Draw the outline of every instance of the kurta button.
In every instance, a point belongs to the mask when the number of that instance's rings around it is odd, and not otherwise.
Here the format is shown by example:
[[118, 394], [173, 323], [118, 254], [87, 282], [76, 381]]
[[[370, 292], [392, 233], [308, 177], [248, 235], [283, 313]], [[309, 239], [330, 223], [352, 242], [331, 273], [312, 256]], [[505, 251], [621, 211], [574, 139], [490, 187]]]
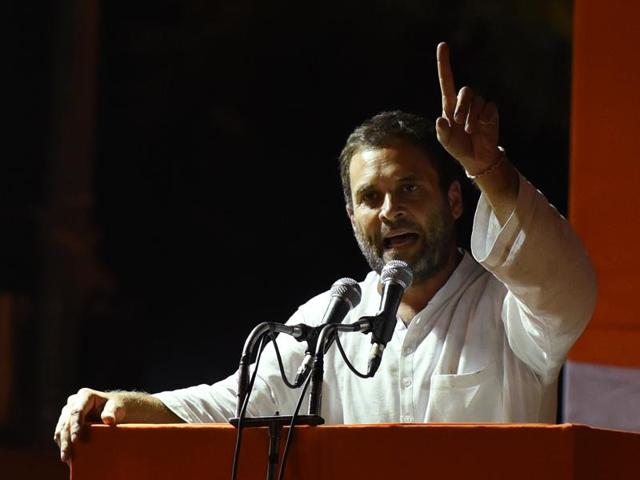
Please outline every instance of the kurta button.
[[412, 382], [410, 378], [406, 377], [404, 379], [403, 377], [402, 383], [403, 387], [407, 388], [407, 387], [411, 386]]
[[404, 353], [405, 355], [409, 355], [409, 354], [413, 353], [413, 347], [409, 346], [408, 346], [404, 348]]

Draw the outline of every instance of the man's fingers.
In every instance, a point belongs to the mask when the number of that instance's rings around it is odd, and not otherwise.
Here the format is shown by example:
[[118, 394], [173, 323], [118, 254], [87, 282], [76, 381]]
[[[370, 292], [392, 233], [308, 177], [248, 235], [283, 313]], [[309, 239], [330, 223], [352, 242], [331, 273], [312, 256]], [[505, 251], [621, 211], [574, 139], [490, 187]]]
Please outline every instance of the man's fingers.
[[436, 132], [437, 138], [441, 145], [446, 148], [449, 142], [451, 134], [451, 126], [448, 120], [440, 116], [436, 121]]
[[59, 447], [60, 445], [60, 440], [62, 429], [66, 426], [68, 418], [68, 408], [66, 405], [62, 408], [61, 413], [55, 428], [54, 435], [54, 440]]
[[494, 102], [487, 102], [480, 114], [478, 119], [478, 123], [480, 127], [492, 126], [497, 128], [499, 125], [499, 116], [497, 107]]
[[63, 407], [54, 432], [54, 440], [60, 449], [60, 455], [61, 461], [68, 463], [71, 455], [70, 422], [70, 406], [75, 404], [76, 399], [76, 395], [71, 395], [68, 399], [67, 404]]
[[472, 101], [466, 121], [465, 127], [465, 131], [470, 134], [476, 131], [478, 122], [480, 115], [484, 108], [485, 104], [485, 100], [480, 96], [475, 96]]
[[437, 64], [439, 80], [442, 97], [442, 102], [443, 116], [452, 122], [456, 103], [456, 95], [455, 84], [449, 56], [449, 49], [447, 43], [441, 42], [437, 48]]
[[457, 98], [457, 103], [455, 108], [454, 119], [456, 123], [461, 125], [464, 124], [468, 116], [470, 109], [472, 103], [474, 98], [474, 92], [470, 87], [466, 86], [459, 91]]
[[70, 438], [72, 442], [76, 439], [81, 427], [83, 419], [82, 415], [82, 411], [79, 409], [70, 410], [69, 423]]
[[80, 432], [80, 430], [85, 421], [87, 414], [94, 410], [96, 414], [100, 413], [104, 405], [108, 399], [102, 396], [97, 392], [87, 388], [82, 388], [77, 394], [73, 403], [69, 407], [69, 421], [70, 425], [71, 441], [75, 441]]
[[71, 442], [70, 437], [69, 422], [65, 422], [60, 432], [59, 438], [60, 456], [62, 462], [68, 463], [71, 457]]
[[69, 412], [68, 410], [69, 418], [68, 423], [71, 437], [71, 441], [74, 441], [79, 431], [84, 420], [85, 413], [84, 411], [85, 407], [89, 401], [89, 395], [83, 392], [81, 395], [80, 391], [76, 396], [73, 402], [69, 404]]

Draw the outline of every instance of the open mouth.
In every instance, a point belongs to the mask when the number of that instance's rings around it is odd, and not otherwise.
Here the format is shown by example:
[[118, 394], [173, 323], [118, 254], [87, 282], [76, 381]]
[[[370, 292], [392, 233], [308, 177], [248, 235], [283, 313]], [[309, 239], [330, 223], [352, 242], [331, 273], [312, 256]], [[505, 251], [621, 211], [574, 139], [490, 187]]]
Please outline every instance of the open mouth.
[[419, 236], [415, 233], [405, 233], [386, 237], [383, 240], [383, 246], [384, 250], [397, 248], [405, 246], [413, 243], [418, 240]]

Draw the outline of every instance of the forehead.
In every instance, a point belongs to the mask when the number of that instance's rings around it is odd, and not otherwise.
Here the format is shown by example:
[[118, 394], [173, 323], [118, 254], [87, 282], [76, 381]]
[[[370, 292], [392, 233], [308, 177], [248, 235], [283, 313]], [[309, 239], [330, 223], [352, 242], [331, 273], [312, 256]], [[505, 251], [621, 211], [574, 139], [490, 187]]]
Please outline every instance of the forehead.
[[349, 169], [352, 192], [362, 186], [384, 180], [398, 181], [404, 178], [412, 178], [437, 184], [439, 177], [430, 159], [424, 151], [411, 145], [401, 143], [388, 146], [364, 149], [354, 154], [351, 160]]

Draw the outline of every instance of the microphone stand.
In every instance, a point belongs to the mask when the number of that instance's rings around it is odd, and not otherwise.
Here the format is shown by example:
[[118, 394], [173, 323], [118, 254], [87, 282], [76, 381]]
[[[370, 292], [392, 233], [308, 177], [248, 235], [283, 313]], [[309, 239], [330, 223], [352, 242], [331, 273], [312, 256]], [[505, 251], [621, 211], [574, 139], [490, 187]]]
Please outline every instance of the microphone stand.
[[[314, 417], [320, 417], [322, 398], [322, 389], [324, 369], [324, 362], [325, 344], [328, 338], [330, 338], [338, 332], [358, 332], [366, 334], [372, 331], [383, 318], [377, 316], [363, 317], [357, 322], [350, 324], [327, 324], [322, 327], [316, 348], [314, 361], [311, 373], [311, 389], [310, 393], [309, 416]], [[374, 376], [369, 371], [367, 376]]]
[[[322, 399], [322, 388], [324, 369], [324, 356], [328, 342], [339, 332], [359, 332], [365, 334], [378, 331], [384, 318], [379, 315], [367, 317], [363, 317], [357, 322], [350, 324], [332, 323], [324, 324], [319, 327], [311, 327], [305, 324], [290, 326], [275, 322], [263, 322], [254, 328], [245, 342], [239, 366], [238, 397], [236, 408], [236, 417], [230, 418], [228, 422], [237, 428], [241, 424], [242, 428], [268, 427], [269, 440], [267, 480], [275, 479], [277, 465], [279, 460], [278, 453], [282, 426], [290, 425], [293, 419], [295, 425], [317, 426], [325, 423], [324, 418], [320, 415]], [[313, 365], [311, 372], [311, 380], [310, 403], [307, 415], [297, 415], [294, 420], [292, 416], [281, 416], [278, 411], [272, 416], [242, 418], [242, 407], [249, 392], [249, 367], [256, 348], [262, 338], [270, 333], [284, 333], [292, 336], [299, 341], [316, 341]], [[293, 385], [297, 388], [306, 380], [306, 375]], [[367, 376], [375, 375], [370, 366]]]
[[[247, 427], [253, 428], [260, 427], [268, 427], [269, 440], [267, 480], [276, 479], [276, 468], [278, 464], [278, 454], [281, 430], [284, 425], [290, 425], [293, 420], [292, 416], [281, 416], [278, 411], [272, 416], [248, 418], [242, 418], [242, 407], [249, 392], [249, 367], [257, 345], [264, 336], [273, 333], [285, 333], [291, 335], [299, 341], [304, 341], [317, 335], [314, 328], [304, 324], [290, 326], [275, 322], [263, 322], [254, 328], [245, 342], [239, 366], [238, 392], [236, 410], [236, 417], [230, 418], [228, 422], [237, 428], [241, 424], [242, 428]], [[295, 425], [305, 425], [314, 426], [324, 424], [324, 419], [319, 415], [300, 415], [295, 417]], [[295, 384], [296, 388], [300, 386]]]
[[239, 365], [239, 370], [238, 391], [237, 395], [238, 399], [236, 406], [236, 416], [240, 416], [243, 402], [248, 393], [249, 379], [249, 369], [251, 362], [251, 358], [254, 356], [256, 347], [262, 338], [269, 333], [285, 333], [291, 335], [298, 341], [304, 341], [313, 336], [313, 328], [305, 324], [300, 324], [292, 326], [285, 325], [277, 322], [263, 322], [256, 326], [251, 332], [247, 338], [244, 345]]

